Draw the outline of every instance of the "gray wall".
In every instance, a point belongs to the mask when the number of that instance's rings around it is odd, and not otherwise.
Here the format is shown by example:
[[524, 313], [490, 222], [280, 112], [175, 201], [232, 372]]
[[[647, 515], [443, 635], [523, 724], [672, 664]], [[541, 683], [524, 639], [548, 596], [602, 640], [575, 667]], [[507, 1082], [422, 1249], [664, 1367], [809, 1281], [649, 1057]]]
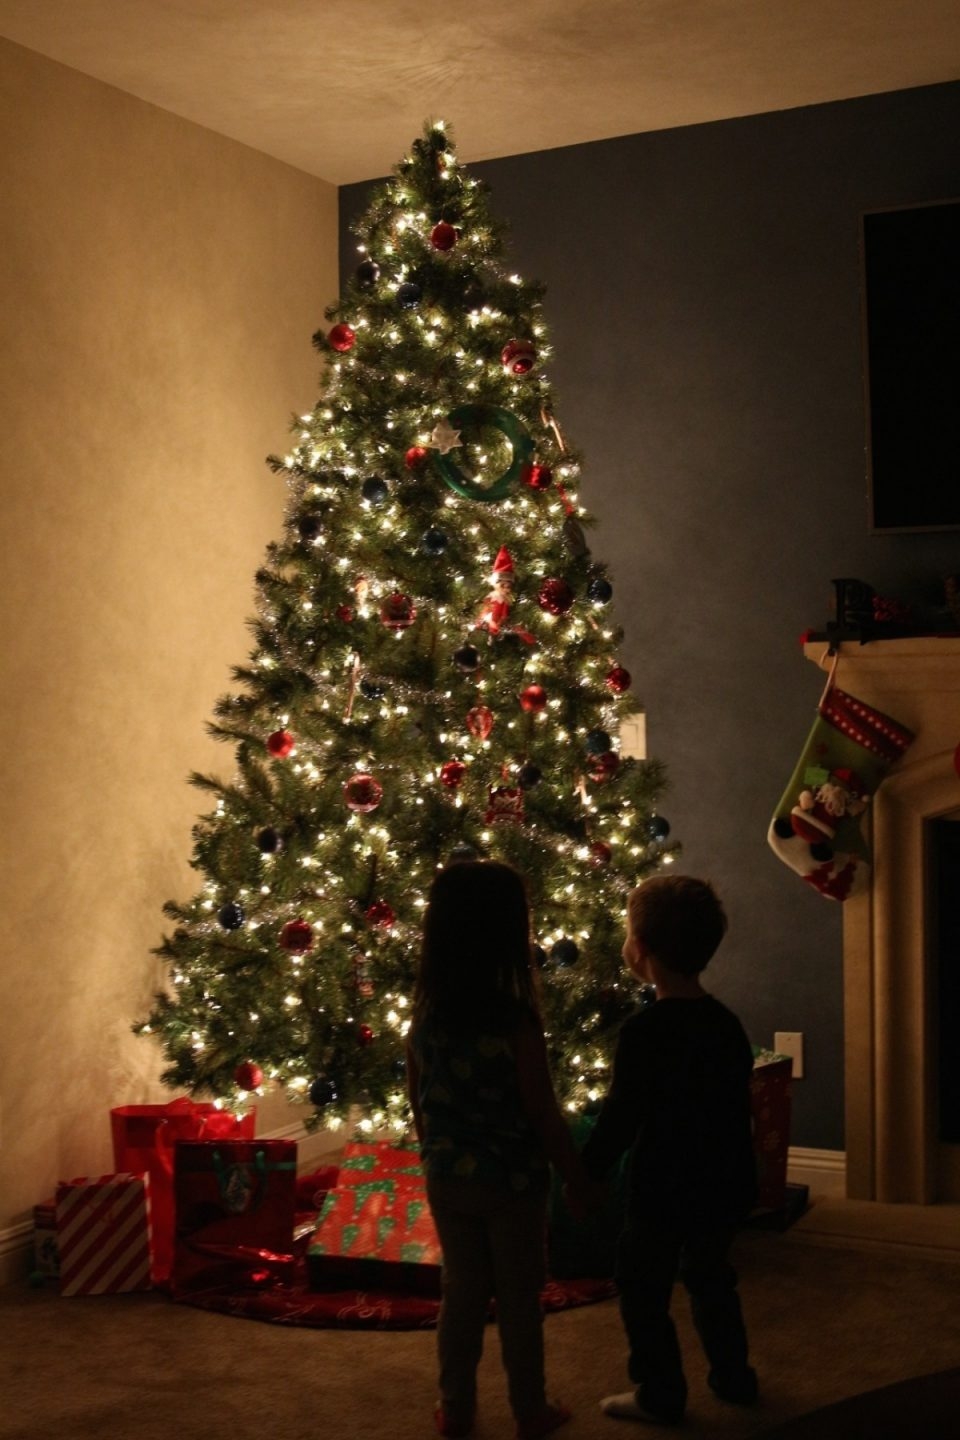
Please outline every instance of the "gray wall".
[[[805, 1033], [807, 1078], [795, 1086], [792, 1142], [806, 1147], [843, 1148], [841, 906], [811, 892], [767, 850], [766, 827], [812, 724], [823, 677], [800, 653], [799, 635], [829, 619], [832, 577], [856, 576], [899, 598], [941, 594], [943, 576], [960, 571], [960, 534], [869, 535], [867, 530], [858, 242], [861, 211], [960, 196], [960, 83], [950, 84], [514, 157], [471, 167], [491, 185], [494, 212], [510, 224], [515, 268], [548, 284], [546, 312], [557, 354], [551, 370], [560, 424], [587, 456], [582, 498], [600, 522], [590, 544], [612, 565], [618, 618], [627, 631], [622, 655], [648, 712], [649, 749], [669, 766], [672, 792], [665, 810], [684, 849], [682, 869], [711, 877], [725, 897], [732, 927], [708, 983], [740, 1013], [754, 1043], [770, 1045], [775, 1028]], [[346, 225], [365, 206], [366, 185], [341, 190], [342, 260], [347, 275], [357, 259]]]

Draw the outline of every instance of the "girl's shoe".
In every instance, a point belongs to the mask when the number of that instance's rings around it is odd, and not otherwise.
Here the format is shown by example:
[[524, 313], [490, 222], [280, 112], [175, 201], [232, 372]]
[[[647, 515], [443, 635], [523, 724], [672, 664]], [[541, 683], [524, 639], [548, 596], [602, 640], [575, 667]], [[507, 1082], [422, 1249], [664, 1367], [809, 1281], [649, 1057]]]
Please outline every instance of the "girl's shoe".
[[466, 1437], [471, 1433], [473, 1426], [473, 1421], [456, 1421], [447, 1416], [441, 1405], [437, 1405], [434, 1412], [435, 1427], [440, 1435], [455, 1440], [455, 1437]]
[[551, 1433], [569, 1420], [572, 1412], [564, 1406], [555, 1404], [548, 1404], [540, 1415], [524, 1420], [517, 1420], [517, 1440], [537, 1440]]

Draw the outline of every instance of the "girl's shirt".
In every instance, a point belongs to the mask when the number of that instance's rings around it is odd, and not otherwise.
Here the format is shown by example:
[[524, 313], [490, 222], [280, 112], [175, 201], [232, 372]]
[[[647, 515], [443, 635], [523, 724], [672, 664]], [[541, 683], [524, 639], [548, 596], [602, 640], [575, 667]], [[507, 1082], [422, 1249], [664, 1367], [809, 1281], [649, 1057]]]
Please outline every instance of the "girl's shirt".
[[421, 1154], [427, 1176], [432, 1179], [454, 1178], [503, 1185], [520, 1193], [548, 1172], [548, 1164], [540, 1141], [522, 1108], [513, 1040], [520, 1017], [514, 1013], [503, 1022], [480, 1023], [475, 1029], [447, 1026], [428, 1016], [412, 1028], [409, 1038], [419, 1070], [419, 1097], [423, 1135]]

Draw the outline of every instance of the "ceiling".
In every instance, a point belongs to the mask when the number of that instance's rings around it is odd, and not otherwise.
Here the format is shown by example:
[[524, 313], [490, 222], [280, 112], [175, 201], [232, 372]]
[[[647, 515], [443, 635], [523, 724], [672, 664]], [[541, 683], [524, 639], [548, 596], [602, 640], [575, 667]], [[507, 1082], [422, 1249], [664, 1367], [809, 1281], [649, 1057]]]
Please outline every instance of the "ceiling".
[[0, 35], [340, 186], [386, 174], [428, 119], [444, 118], [453, 129], [461, 159], [473, 161], [960, 78], [960, 5], [957, 0], [472, 0], [141, 0], [0, 0]]

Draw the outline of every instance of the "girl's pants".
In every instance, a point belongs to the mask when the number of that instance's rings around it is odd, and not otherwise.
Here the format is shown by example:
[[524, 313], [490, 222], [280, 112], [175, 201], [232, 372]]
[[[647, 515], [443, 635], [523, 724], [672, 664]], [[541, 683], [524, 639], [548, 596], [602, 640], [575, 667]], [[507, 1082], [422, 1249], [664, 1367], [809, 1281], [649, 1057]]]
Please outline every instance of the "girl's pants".
[[499, 1186], [451, 1178], [428, 1181], [428, 1197], [443, 1253], [442, 1298], [437, 1331], [440, 1400], [447, 1417], [456, 1424], [471, 1422], [476, 1406], [476, 1369], [482, 1353], [484, 1329], [491, 1297], [496, 1300], [496, 1316], [511, 1408], [515, 1416], [521, 1419], [541, 1414], [545, 1404], [544, 1357], [540, 1292], [545, 1280], [547, 1179], [518, 1194]]

